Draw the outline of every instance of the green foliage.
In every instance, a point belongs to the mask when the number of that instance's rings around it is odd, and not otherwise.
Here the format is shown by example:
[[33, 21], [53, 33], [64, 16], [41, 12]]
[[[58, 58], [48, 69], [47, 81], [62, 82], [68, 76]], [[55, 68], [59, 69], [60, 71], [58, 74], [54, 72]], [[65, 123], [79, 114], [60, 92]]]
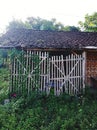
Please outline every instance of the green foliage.
[[85, 100], [84, 104], [82, 105], [81, 105], [79, 100], [76, 100], [76, 97], [73, 97], [73, 98], [68, 95], [64, 94], [63, 95], [59, 97], [55, 97], [55, 96], [51, 94], [52, 95], [46, 96], [45, 94], [41, 94], [33, 93], [31, 97], [26, 99], [25, 99], [22, 97], [21, 97], [17, 99], [11, 99], [11, 102], [8, 104], [4, 105], [0, 105], [0, 130], [10, 129], [13, 130], [28, 130], [26, 129], [33, 130], [60, 130], [85, 130], [96, 130], [97, 128], [97, 101], [95, 100]]
[[6, 68], [0, 68], [0, 103], [4, 98], [8, 97], [8, 94], [9, 90], [8, 92], [9, 79], [9, 70]]
[[28, 17], [26, 21], [24, 22], [23, 22], [20, 20], [14, 20], [10, 22], [8, 27], [6, 28], [9, 29], [20, 28], [24, 28], [36, 30], [51, 30], [49, 31], [53, 30], [54, 32], [54, 30], [61, 31], [59, 30], [68, 31], [79, 31], [79, 28], [74, 26], [66, 26], [66, 27], [61, 23], [56, 21], [56, 19], [52, 18], [54, 19], [49, 20], [43, 19], [39, 17], [35, 18], [36, 17]]
[[8, 69], [4, 68], [0, 69], [0, 117], [0, 130], [97, 130], [97, 98], [93, 98], [91, 97], [91, 93], [89, 89], [86, 92], [86, 94], [79, 97], [70, 96], [64, 93], [64, 94], [58, 97], [53, 95], [51, 92], [49, 96], [43, 93], [38, 93], [34, 91], [30, 96], [31, 97], [26, 97], [22, 96], [17, 98], [14, 97], [10, 99], [10, 103], [4, 105], [3, 102], [5, 98], [8, 98], [8, 79], [7, 77], [9, 73]]
[[25, 24], [20, 20], [12, 19], [14, 20], [10, 22], [9, 25], [9, 27], [8, 25], [6, 29], [8, 29], [6, 30], [17, 28], [25, 28]]
[[97, 12], [93, 13], [92, 15], [86, 14], [85, 17], [85, 21], [84, 22], [80, 21], [79, 20], [79, 24], [82, 30], [90, 32], [97, 32]]
[[[39, 64], [41, 59], [39, 58], [39, 55], [30, 53], [27, 51], [16, 50], [16, 49], [11, 50], [11, 53], [10, 53], [10, 59], [11, 59], [12, 67], [14, 72], [17, 72], [17, 76], [16, 76], [13, 78], [13, 81], [11, 82], [13, 84], [11, 85], [13, 87], [13, 90], [11, 91], [11, 94], [9, 95], [16, 94], [16, 95], [24, 95], [24, 96], [28, 96], [31, 93], [32, 89], [34, 91], [34, 90], [38, 90], [39, 89], [39, 74], [40, 74], [40, 67], [39, 67]], [[28, 86], [30, 84], [30, 85], [32, 88], [29, 90], [29, 87]], [[33, 70], [32, 70], [32, 64], [33, 64]], [[30, 80], [30, 83], [28, 83], [28, 80]], [[14, 65], [16, 66], [14, 67]], [[30, 77], [28, 77], [30, 75]], [[32, 85], [30, 83], [32, 83]], [[21, 80], [22, 79], [22, 81]]]
[[7, 61], [8, 55], [8, 51], [4, 49], [0, 49], [0, 68], [5, 66], [5, 65]]
[[80, 31], [80, 28], [79, 27], [71, 26], [65, 26], [64, 29], [65, 31], [69, 31], [76, 32]]

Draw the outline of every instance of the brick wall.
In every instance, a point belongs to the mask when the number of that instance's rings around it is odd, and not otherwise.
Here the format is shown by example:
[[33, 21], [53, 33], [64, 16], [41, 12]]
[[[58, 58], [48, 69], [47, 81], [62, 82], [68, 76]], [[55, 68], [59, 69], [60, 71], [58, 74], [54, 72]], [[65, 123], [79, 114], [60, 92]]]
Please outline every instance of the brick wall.
[[86, 81], [88, 85], [91, 85], [91, 77], [97, 78], [97, 52], [87, 52], [86, 55]]

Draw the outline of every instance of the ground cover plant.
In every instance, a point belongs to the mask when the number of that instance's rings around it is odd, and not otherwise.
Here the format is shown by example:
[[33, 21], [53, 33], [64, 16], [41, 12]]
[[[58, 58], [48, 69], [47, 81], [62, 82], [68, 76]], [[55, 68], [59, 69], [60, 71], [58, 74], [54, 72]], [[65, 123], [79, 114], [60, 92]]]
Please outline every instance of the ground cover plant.
[[12, 96], [9, 103], [8, 104], [4, 104], [4, 99], [9, 98], [8, 93], [8, 89], [9, 83], [8, 79], [9, 75], [9, 70], [6, 68], [0, 68], [0, 130], [97, 130], [97, 100], [95, 95], [92, 99], [91, 93], [90, 95], [89, 92], [84, 95], [79, 96], [81, 97], [75, 96], [70, 96], [64, 93], [64, 94], [58, 97], [54, 96], [52, 93], [48, 96], [43, 93], [40, 94], [35, 92], [36, 91], [32, 92], [31, 96], [29, 97], [24, 96], [24, 95], [20, 97]]
[[9, 89], [8, 91], [9, 87], [8, 89], [9, 83], [9, 78], [10, 76], [8, 68], [2, 67], [4, 68], [0, 68], [0, 102], [4, 101], [2, 100], [8, 97]]

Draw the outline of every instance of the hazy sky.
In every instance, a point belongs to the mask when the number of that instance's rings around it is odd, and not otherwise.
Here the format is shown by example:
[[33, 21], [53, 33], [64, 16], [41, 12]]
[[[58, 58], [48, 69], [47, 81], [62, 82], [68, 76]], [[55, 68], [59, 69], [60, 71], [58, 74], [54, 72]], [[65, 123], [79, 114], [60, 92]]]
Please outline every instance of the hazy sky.
[[84, 16], [88, 13], [88, 14], [92, 14], [93, 12], [97, 12], [97, 0], [0, 0], [0, 30], [3, 30], [8, 23], [10, 21], [14, 18], [17, 19], [21, 19], [25, 20], [28, 17], [34, 16], [35, 17], [39, 16], [39, 17], [47, 19], [56, 18], [58, 22], [62, 22], [65, 25], [77, 25], [78, 21], [83, 20], [84, 20]]

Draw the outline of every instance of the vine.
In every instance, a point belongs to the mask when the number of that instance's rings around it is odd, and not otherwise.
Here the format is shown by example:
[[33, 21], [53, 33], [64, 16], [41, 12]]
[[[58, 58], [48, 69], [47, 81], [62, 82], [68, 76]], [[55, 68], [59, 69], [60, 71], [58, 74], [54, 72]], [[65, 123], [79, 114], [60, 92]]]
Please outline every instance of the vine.
[[11, 67], [12, 65], [11, 72], [11, 85], [12, 83], [11, 88], [12, 86], [11, 90], [11, 94], [16, 93], [19, 95], [26, 95], [24, 94], [28, 95], [32, 93], [31, 92], [34, 90], [38, 90], [39, 88], [39, 81], [40, 73], [40, 69], [39, 65], [40, 61], [39, 55], [35, 54], [30, 51], [26, 51], [22, 50], [13, 49], [11, 55], [10, 53], [11, 63]]

